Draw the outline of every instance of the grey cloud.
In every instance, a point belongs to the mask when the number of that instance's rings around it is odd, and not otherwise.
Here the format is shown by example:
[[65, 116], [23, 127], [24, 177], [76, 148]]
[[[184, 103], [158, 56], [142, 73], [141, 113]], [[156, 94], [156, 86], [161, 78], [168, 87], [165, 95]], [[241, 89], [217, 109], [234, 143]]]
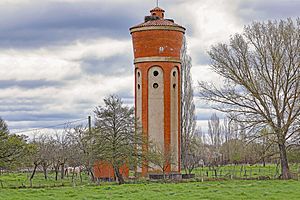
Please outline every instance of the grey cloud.
[[132, 91], [134, 88], [134, 83], [132, 83], [132, 88], [130, 88], [126, 90], [118, 91], [117, 95], [121, 98], [124, 99], [133, 99], [134, 97], [132, 93]]
[[17, 105], [9, 106], [2, 106], [1, 104], [0, 109], [0, 113], [7, 112], [11, 112], [9, 113], [16, 112], [32, 112], [37, 110], [38, 109], [34, 106], [21, 106]]
[[12, 98], [7, 99], [9, 98], [1, 99], [0, 97], [0, 105], [6, 105], [15, 104], [22, 105], [27, 106], [25, 105], [40, 104], [44, 104], [50, 100], [48, 99], [46, 99], [42, 97], [37, 98], [29, 97], [21, 97], [23, 98], [19, 97], [10, 97]]
[[37, 111], [43, 109], [43, 108], [51, 103], [55, 102], [54, 99], [45, 98], [41, 97], [37, 98], [34, 97], [30, 98], [16, 98], [12, 97], [10, 98], [5, 98], [1, 99], [0, 97], [0, 116], [4, 114], [2, 113], [9, 112], [22, 112]]
[[[58, 45], [71, 42], [69, 41], [90, 39], [103, 37], [120, 38], [130, 38], [129, 27], [141, 23], [145, 15], [149, 15], [149, 10], [154, 7], [154, 3], [150, 1], [140, 3], [140, 1], [125, 1], [116, 3], [105, 1], [93, 1], [88, 3], [84, 1], [71, 3], [59, 1], [35, 1], [37, 2], [16, 7], [3, 6], [0, 10], [0, 44], [2, 48], [9, 47], [26, 48], [30, 48], [40, 47], [48, 45]], [[178, 0], [171, 3], [179, 3], [184, 1]], [[166, 2], [166, 7], [170, 6]]]
[[121, 98], [124, 104], [130, 106], [134, 106], [135, 101], [134, 100], [134, 96], [133, 96], [131, 91], [127, 90], [129, 91], [121, 91], [118, 93], [117, 93]]
[[81, 118], [80, 122], [72, 123], [72, 127], [74, 125], [82, 124], [84, 125], [88, 122], [84, 120], [82, 120], [89, 115], [87, 114], [89, 113], [82, 112], [66, 113], [62, 112], [54, 113], [50, 113], [44, 109], [43, 113], [34, 114], [34, 112], [18, 112], [6, 114], [2, 114], [1, 117], [5, 120], [7, 121], [10, 130], [18, 129], [19, 130], [29, 129], [36, 128], [43, 128], [53, 126], [55, 126], [50, 128], [55, 129], [64, 128], [69, 122], [76, 121]]
[[9, 122], [8, 124], [10, 129], [25, 129], [28, 127], [32, 128], [50, 126], [48, 125], [62, 123], [83, 118], [88, 115], [88, 112], [93, 110], [93, 106], [94, 102], [87, 100], [83, 100], [75, 101], [74, 105], [74, 110], [63, 110], [56, 112], [51, 110], [51, 106], [59, 104], [59, 99], [51, 98], [53, 99], [33, 98], [23, 98], [15, 99], [0, 99], [0, 116]]
[[240, 5], [239, 6], [239, 14], [241, 18], [246, 22], [244, 23], [249, 23], [252, 21], [258, 21], [274, 19], [285, 19], [291, 17], [298, 17], [299, 15], [300, 1], [296, 0], [284, 0], [286, 1], [278, 0], [268, 0], [264, 1], [256, 0], [250, 0], [246, 1], [241, 1]]
[[3, 116], [6, 120], [13, 121], [52, 121], [70, 119], [77, 119], [81, 117], [80, 114], [74, 113], [76, 114], [70, 113], [45, 113], [37, 114], [27, 113], [23, 115], [20, 115], [16, 113], [11, 113], [11, 114], [7, 116]]
[[133, 65], [134, 64], [130, 65], [132, 63], [132, 59], [129, 54], [125, 54], [121, 55], [115, 55], [111, 57], [105, 58], [87, 57], [82, 59], [81, 62], [81, 67], [83, 71], [87, 74], [92, 75], [98, 74], [114, 76], [123, 75], [128, 75], [133, 73]]
[[13, 10], [6, 7], [0, 8], [0, 17], [5, 18], [5, 20], [0, 20], [0, 42], [1, 46], [23, 47], [25, 44], [27, 48], [31, 46], [36, 47], [51, 44], [67, 42], [80, 39], [106, 37], [123, 38], [130, 37], [128, 28], [131, 26], [136, 24], [139, 17], [137, 12], [132, 12], [135, 6], [131, 7], [125, 7], [122, 9], [108, 3], [95, 2], [93, 3], [77, 3], [47, 2], [39, 2], [39, 3]]
[[0, 89], [3, 89], [15, 87], [27, 89], [32, 89], [50, 87], [59, 87], [64, 85], [65, 84], [61, 81], [54, 81], [44, 80], [40, 79], [42, 80], [0, 80]]
[[196, 49], [193, 51], [193, 55], [192, 60], [193, 64], [198, 65], [209, 65], [211, 63], [210, 58], [207, 52], [203, 49], [199, 49], [201, 48], [197, 49]]
[[[87, 121], [82, 120], [71, 124], [67, 122], [72, 122], [72, 120], [63, 122], [54, 120], [55, 121], [12, 121], [6, 120], [8, 126], [12, 133], [17, 133], [21, 131], [21, 135], [22, 134], [37, 132], [31, 130], [34, 129], [41, 129], [38, 131], [45, 133], [45, 128], [49, 128], [58, 130], [66, 128], [68, 125], [72, 125], [73, 127], [77, 125], [81, 125], [85, 126], [87, 125]], [[27, 132], [22, 132], [23, 131], [27, 131], [30, 130], [32, 131]]]

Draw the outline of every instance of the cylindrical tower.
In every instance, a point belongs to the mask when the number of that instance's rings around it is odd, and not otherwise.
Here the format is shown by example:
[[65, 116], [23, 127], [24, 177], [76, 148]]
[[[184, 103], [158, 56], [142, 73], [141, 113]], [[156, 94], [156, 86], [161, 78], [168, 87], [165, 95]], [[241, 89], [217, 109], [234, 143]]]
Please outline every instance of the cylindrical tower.
[[[170, 152], [176, 162], [168, 166], [167, 172], [180, 172], [180, 82], [180, 74], [181, 66], [180, 53], [182, 45], [185, 28], [175, 23], [170, 19], [164, 19], [164, 10], [158, 7], [150, 10], [151, 16], [146, 16], [144, 23], [138, 25], [130, 28], [133, 42], [135, 71], [135, 102], [136, 116], [140, 121], [142, 126], [143, 132], [149, 140], [153, 142], [165, 152]], [[145, 166], [142, 166], [142, 174], [145, 175], [152, 171]]]

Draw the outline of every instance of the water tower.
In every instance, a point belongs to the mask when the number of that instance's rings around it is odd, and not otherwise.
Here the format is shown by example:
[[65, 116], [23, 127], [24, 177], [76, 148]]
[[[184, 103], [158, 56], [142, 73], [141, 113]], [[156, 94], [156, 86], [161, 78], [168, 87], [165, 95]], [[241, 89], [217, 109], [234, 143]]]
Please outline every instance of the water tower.
[[[144, 22], [129, 29], [132, 36], [134, 54], [135, 76], [135, 102], [136, 116], [140, 121], [143, 131], [146, 137], [162, 148], [164, 152], [171, 151], [175, 159], [177, 164], [168, 165], [167, 172], [180, 172], [180, 102], [181, 97], [180, 84], [180, 74], [181, 66], [180, 53], [185, 32], [185, 28], [177, 24], [171, 19], [165, 19], [165, 11], [158, 6], [150, 11], [151, 15], [145, 17]], [[142, 174], [145, 175], [152, 170], [146, 166], [142, 166]]]

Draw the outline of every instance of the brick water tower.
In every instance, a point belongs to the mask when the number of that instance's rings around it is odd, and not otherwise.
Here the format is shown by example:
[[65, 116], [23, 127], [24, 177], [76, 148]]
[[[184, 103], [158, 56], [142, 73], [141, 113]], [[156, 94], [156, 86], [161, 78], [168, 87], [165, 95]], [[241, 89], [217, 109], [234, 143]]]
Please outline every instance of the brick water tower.
[[[168, 165], [167, 172], [180, 172], [180, 101], [181, 103], [180, 78], [181, 63], [180, 54], [185, 32], [185, 28], [177, 24], [171, 19], [165, 19], [165, 11], [158, 6], [150, 11], [151, 15], [145, 17], [145, 22], [130, 28], [133, 42], [135, 73], [135, 103], [136, 117], [139, 119], [142, 126], [143, 132], [147, 138], [158, 146], [162, 148], [164, 152], [171, 151], [176, 164]], [[146, 166], [142, 166], [142, 174], [145, 175], [154, 171]]]

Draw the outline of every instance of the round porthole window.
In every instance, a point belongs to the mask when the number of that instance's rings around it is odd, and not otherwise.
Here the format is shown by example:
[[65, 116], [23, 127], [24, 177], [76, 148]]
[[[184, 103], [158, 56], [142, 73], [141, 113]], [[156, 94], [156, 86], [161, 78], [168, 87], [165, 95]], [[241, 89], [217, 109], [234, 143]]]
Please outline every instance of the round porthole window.
[[173, 71], [173, 75], [175, 78], [176, 74], [176, 71]]
[[154, 76], [158, 76], [159, 74], [159, 72], [158, 71], [154, 71], [153, 74]]
[[140, 89], [140, 84], [138, 84], [138, 89]]
[[175, 89], [176, 88], [176, 84], [173, 84], [173, 88]]
[[158, 88], [159, 85], [156, 83], [154, 83], [153, 86], [153, 88], [156, 88], [154, 89]]
[[138, 74], [138, 77], [140, 77], [140, 72], [136, 73]]

